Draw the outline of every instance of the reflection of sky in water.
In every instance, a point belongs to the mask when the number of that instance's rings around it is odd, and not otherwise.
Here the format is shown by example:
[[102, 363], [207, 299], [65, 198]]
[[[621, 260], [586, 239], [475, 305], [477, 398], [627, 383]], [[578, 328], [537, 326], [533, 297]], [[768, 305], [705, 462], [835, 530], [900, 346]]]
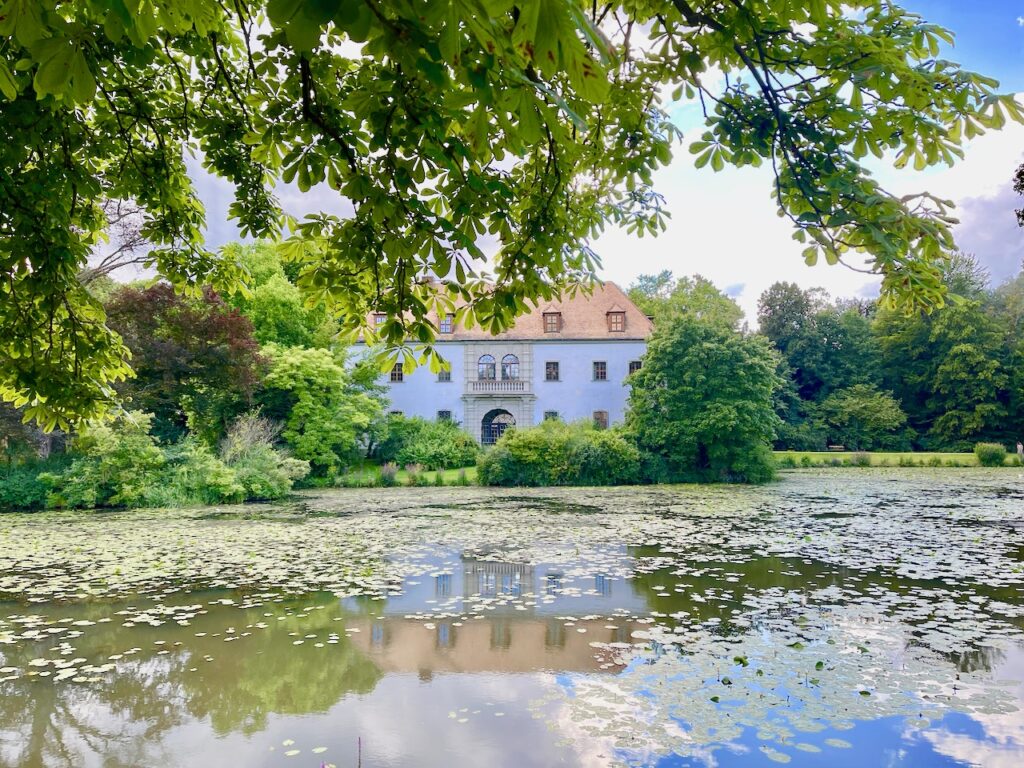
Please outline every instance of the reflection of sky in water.
[[597, 614], [619, 613], [640, 614], [648, 610], [646, 597], [638, 594], [625, 574], [630, 573], [633, 560], [624, 545], [587, 553], [578, 559], [559, 562], [509, 563], [463, 555], [460, 550], [450, 549], [416, 559], [416, 566], [422, 573], [405, 579], [400, 592], [394, 591], [384, 600], [369, 603], [361, 598], [347, 598], [342, 601], [343, 607], [355, 613], [365, 612], [368, 604], [385, 616], [426, 613], [461, 612], [478, 608], [485, 601], [492, 606], [487, 612], [505, 613], [525, 608], [526, 615]]
[[[0, 639], [14, 615], [39, 614], [37, 639], [0, 644], [0, 668], [58, 671], [59, 666], [31, 667], [33, 659], [82, 659], [115, 667], [95, 683], [20, 678], [0, 684], [0, 766], [283, 766], [357, 765], [373, 768], [405, 766], [771, 766], [778, 757], [795, 766], [1024, 766], [1024, 651], [1021, 647], [1020, 532], [1005, 521], [1019, 516], [1019, 483], [1009, 474], [963, 487], [900, 482], [891, 489], [861, 473], [820, 478], [811, 475], [764, 488], [721, 491], [732, 516], [722, 516], [703, 498], [681, 505], [688, 493], [718, 495], [719, 489], [652, 489], [650, 499], [679, 506], [653, 514], [619, 490], [587, 491], [593, 506], [582, 514], [518, 500], [517, 517], [482, 524], [483, 508], [443, 509], [444, 523], [408, 521], [401, 543], [389, 546], [408, 500], [394, 517], [321, 518], [275, 528], [290, 555], [365, 523], [364, 539], [378, 543], [391, 578], [355, 597], [348, 587], [283, 598], [272, 590], [150, 593], [125, 603], [102, 599], [0, 604]], [[938, 702], [920, 728], [907, 704], [924, 690]], [[202, 607], [185, 625], [153, 608], [158, 604]], [[245, 520], [243, 551], [257, 552], [256, 520]], [[1010, 681], [993, 706], [983, 693], [991, 680]], [[232, 548], [230, 536], [218, 534], [221, 557]], [[47, 635], [48, 621], [76, 631]], [[328, 550], [316, 566], [336, 571]], [[192, 522], [173, 530], [176, 539], [198, 527]], [[958, 526], [963, 516], [993, 523]], [[236, 523], [216, 520], [218, 533]]]

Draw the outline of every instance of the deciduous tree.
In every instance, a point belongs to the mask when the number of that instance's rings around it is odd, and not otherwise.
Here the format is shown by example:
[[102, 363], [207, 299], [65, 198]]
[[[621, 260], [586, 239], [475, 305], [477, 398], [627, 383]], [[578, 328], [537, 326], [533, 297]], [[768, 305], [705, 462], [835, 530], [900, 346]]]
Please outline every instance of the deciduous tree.
[[829, 444], [840, 444], [851, 450], [887, 450], [905, 449], [907, 440], [903, 432], [906, 422], [906, 416], [892, 395], [868, 384], [856, 384], [846, 388], [837, 389], [814, 408], [816, 420], [821, 424]]
[[642, 369], [632, 376], [626, 428], [648, 459], [649, 475], [656, 480], [698, 480], [760, 482], [771, 478], [775, 468], [770, 448], [780, 421], [773, 408], [773, 396], [784, 383], [777, 372], [778, 356], [764, 336], [744, 335], [684, 315], [658, 328], [651, 339]]
[[630, 297], [644, 313], [655, 318], [655, 322], [668, 322], [682, 314], [718, 325], [729, 330], [737, 330], [743, 318], [743, 312], [734, 300], [721, 291], [710, 281], [699, 275], [676, 279], [670, 271], [666, 270], [657, 275], [640, 275], [630, 287], [628, 292]]
[[259, 379], [259, 347], [252, 333], [252, 324], [209, 288], [193, 299], [178, 296], [169, 284], [160, 283], [149, 288], [126, 286], [113, 295], [107, 307], [111, 327], [116, 330], [132, 353], [131, 363], [135, 376], [119, 385], [120, 394], [131, 402], [131, 407], [153, 414], [153, 434], [164, 441], [175, 441], [189, 430], [212, 445], [218, 440], [231, 420], [251, 405], [253, 393]]
[[[862, 165], [868, 154], [920, 168], [958, 158], [962, 141], [1021, 116], [1018, 104], [987, 77], [964, 71], [940, 54], [953, 35], [886, 0], [818, 0], [802, 3], [767, 0], [643, 0], [639, 2], [468, 0], [284, 0], [97, 2], [90, 0], [5, 1], [0, 10], [0, 394], [49, 427], [104, 412], [127, 369], [124, 346], [107, 327], [102, 309], [76, 279], [109, 222], [101, 201], [133, 200], [145, 211], [141, 235], [153, 246], [147, 263], [177, 288], [197, 296], [203, 283], [234, 290], [245, 271], [202, 245], [204, 214], [187, 171], [185, 155], [199, 149], [204, 167], [235, 185], [230, 213], [245, 235], [275, 237], [286, 225], [293, 235], [287, 255], [301, 265], [299, 285], [356, 331], [373, 308], [391, 318], [373, 333], [405, 358], [433, 356], [431, 308], [445, 312], [461, 296], [456, 322], [501, 330], [533, 299], [548, 298], [559, 286], [589, 282], [599, 262], [589, 243], [609, 224], [643, 235], [664, 228], [665, 203], [651, 186], [653, 171], [667, 163], [679, 134], [668, 118], [662, 93], [701, 100], [708, 129], [689, 146], [698, 167], [771, 165], [778, 210], [791, 220], [807, 261], [862, 259], [883, 277], [883, 298], [893, 304], [932, 308], [942, 303], [941, 260], [952, 245], [946, 202], [927, 195], [906, 198], [885, 192]], [[304, 190], [324, 183], [349, 205], [347, 217], [315, 213], [299, 223], [283, 217], [271, 188], [282, 180]], [[477, 269], [484, 236], [499, 243], [489, 281]], [[422, 279], [428, 271], [446, 282], [438, 295]]]
[[384, 402], [374, 389], [365, 388], [330, 351], [322, 349], [287, 348], [269, 344], [266, 351], [271, 363], [260, 394], [264, 415], [284, 423], [282, 436], [297, 458], [309, 461], [319, 475], [329, 475], [359, 460], [363, 455], [366, 434], [380, 417]]

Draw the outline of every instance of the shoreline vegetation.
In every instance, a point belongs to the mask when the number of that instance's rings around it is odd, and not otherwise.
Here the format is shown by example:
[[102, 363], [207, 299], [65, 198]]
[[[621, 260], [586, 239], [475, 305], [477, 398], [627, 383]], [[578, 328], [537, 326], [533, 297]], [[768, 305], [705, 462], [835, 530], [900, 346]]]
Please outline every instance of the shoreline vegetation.
[[[568, 483], [564, 482], [503, 484], [482, 482], [479, 465], [456, 468], [425, 469], [422, 465], [410, 464], [401, 468], [392, 462], [381, 464], [369, 461], [338, 476], [332, 485], [300, 483], [271, 497], [266, 495], [244, 498], [237, 495], [215, 498], [197, 496], [139, 497], [131, 503], [119, 500], [73, 506], [85, 510], [127, 508], [160, 508], [168, 505], [162, 501], [172, 502], [173, 506], [189, 507], [277, 500], [282, 501], [303, 491], [385, 488], [478, 487], [609, 487], [615, 483]], [[956, 452], [772, 451], [777, 473], [787, 474], [804, 470], [857, 469], [970, 469], [981, 470], [1022, 469], [1022, 464], [1016, 455], [1005, 454], [1001, 464], [982, 465], [975, 453]], [[23, 466], [0, 467], [0, 513], [29, 512], [70, 508], [66, 505], [47, 505], [45, 496], [36, 496], [38, 502], [19, 505], [8, 501], [27, 482]], [[621, 487], [644, 487], [678, 485], [722, 485], [710, 482], [656, 483], [622, 482]], [[53, 483], [52, 479], [44, 478], [43, 483]]]

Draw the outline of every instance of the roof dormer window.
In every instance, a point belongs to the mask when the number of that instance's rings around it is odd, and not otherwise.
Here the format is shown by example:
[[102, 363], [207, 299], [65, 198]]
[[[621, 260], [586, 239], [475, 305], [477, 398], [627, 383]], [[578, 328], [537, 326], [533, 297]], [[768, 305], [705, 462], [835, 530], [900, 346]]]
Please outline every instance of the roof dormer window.
[[561, 331], [562, 327], [562, 316], [560, 312], [544, 312], [543, 317], [544, 333], [556, 333]]
[[625, 311], [609, 311], [606, 316], [607, 318], [607, 327], [610, 332], [625, 332], [626, 320]]
[[374, 326], [379, 329], [386, 322], [387, 316], [383, 313], [378, 312], [373, 314]]

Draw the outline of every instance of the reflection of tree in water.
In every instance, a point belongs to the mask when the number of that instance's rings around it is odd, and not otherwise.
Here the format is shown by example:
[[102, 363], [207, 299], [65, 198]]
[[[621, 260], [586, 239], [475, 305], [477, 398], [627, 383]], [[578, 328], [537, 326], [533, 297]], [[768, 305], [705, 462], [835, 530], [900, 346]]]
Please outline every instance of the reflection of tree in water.
[[[203, 605], [209, 610], [183, 627], [169, 621], [158, 628], [140, 624], [126, 630], [120, 618], [86, 627], [83, 636], [67, 640], [76, 650], [64, 659], [83, 658], [96, 665], [134, 645], [144, 650], [119, 660], [117, 671], [105, 674], [103, 682], [79, 683], [40, 678], [0, 684], [0, 762], [9, 759], [21, 766], [74, 766], [82, 764], [87, 753], [103, 757], [105, 766], [137, 765], [143, 760], [155, 765], [153, 752], [170, 729], [207, 717], [218, 736], [238, 731], [249, 735], [266, 728], [269, 716], [326, 712], [349, 692], [368, 693], [382, 676], [375, 665], [346, 639], [336, 602], [326, 594], [290, 603], [267, 603], [249, 608]], [[59, 638], [5, 648], [3, 665], [29, 670], [28, 662], [36, 657], [59, 658], [59, 653], [49, 650], [60, 642]], [[120, 606], [89, 604], [65, 608], [63, 615], [93, 622], [113, 614]], [[330, 634], [338, 635], [336, 643], [327, 643]], [[142, 743], [147, 754], [134, 754]], [[238, 639], [225, 641], [233, 633]]]
[[[667, 614], [658, 622], [667, 626], [690, 625], [717, 619], [717, 635], [740, 635], [757, 625], [758, 616], [750, 617], [745, 599], [773, 590], [801, 596], [801, 602], [772, 601], [771, 615], [776, 618], [799, 615], [801, 603], [816, 602], [821, 605], [842, 605], [869, 597], [875, 603], [881, 593], [892, 598], [891, 602], [878, 604], [912, 633], [906, 648], [931, 648], [962, 672], [990, 671], [1004, 654], [984, 643], [990, 624], [1007, 625], [1024, 630], [1024, 616], [1008, 615], [988, 609], [988, 600], [1015, 606], [1021, 602], [1017, 588], [972, 584], [967, 589], [953, 590], [946, 581], [914, 579], [794, 558], [755, 557], [743, 562], [711, 561], [688, 564], [683, 573], [677, 564], [637, 573], [631, 584], [652, 611]], [[955, 628], [960, 643], [972, 643], [973, 647], [955, 652], [943, 650], [932, 642], [936, 622], [941, 630]], [[664, 563], [666, 559], [659, 547], [629, 547], [629, 552], [640, 563]], [[843, 592], [824, 596], [818, 592], [832, 586]], [[674, 590], [678, 583], [687, 584], [681, 593]], [[742, 613], [745, 619], [737, 625], [734, 621]]]
[[[707, 572], [700, 575], [688, 572], [675, 574], [678, 565], [647, 572], [638, 571], [631, 581], [634, 590], [644, 598], [650, 610], [668, 615], [659, 621], [668, 625], [698, 623], [714, 618], [719, 620], [719, 631], [726, 634], [747, 631], [750, 626], [733, 627], [737, 609], [744, 610], [743, 601], [748, 594], [775, 588], [796, 591], [808, 591], [842, 582], [848, 569], [830, 569], [817, 564], [808, 564], [776, 557], [759, 557], [743, 562], [721, 562], [691, 563], [691, 567]], [[648, 558], [654, 563], [663, 553], [656, 547], [629, 547], [629, 554], [642, 563]], [[688, 585], [680, 592], [674, 591], [678, 583]], [[736, 581], [726, 581], [724, 574], [735, 577]], [[677, 620], [671, 615], [685, 612]]]

